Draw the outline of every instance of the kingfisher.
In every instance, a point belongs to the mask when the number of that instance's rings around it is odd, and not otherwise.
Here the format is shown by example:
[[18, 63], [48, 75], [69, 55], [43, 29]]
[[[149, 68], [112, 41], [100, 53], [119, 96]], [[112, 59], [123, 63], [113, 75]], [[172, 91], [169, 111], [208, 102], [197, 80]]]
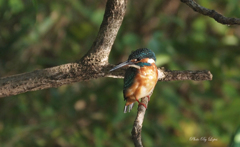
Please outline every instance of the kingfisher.
[[156, 57], [154, 52], [149, 49], [145, 48], [141, 48], [134, 51], [129, 55], [128, 60], [122, 63], [121, 63], [110, 70], [110, 72], [119, 68], [127, 66], [129, 67], [126, 71], [124, 78], [123, 95], [126, 102], [124, 109], [124, 113], [126, 113], [128, 108], [129, 113], [131, 110], [135, 102], [138, 102], [139, 105], [143, 105], [146, 109], [148, 107], [143, 103], [139, 101], [141, 98], [148, 97], [148, 101], [150, 101], [150, 95], [151, 95], [158, 80], [159, 74], [157, 67], [155, 63], [156, 61]]

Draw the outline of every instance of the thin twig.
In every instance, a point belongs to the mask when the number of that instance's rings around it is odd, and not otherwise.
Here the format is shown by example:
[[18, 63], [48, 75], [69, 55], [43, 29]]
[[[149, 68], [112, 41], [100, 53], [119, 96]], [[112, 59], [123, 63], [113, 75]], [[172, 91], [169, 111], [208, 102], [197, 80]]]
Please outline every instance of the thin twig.
[[[159, 68], [158, 67], [159, 73], [160, 75], [158, 80], [161, 81], [171, 81], [188, 80], [201, 81], [208, 80], [212, 80], [213, 76], [210, 71], [206, 70], [187, 70], [183, 71], [175, 70], [167, 70]], [[112, 72], [108, 73], [105, 74], [105, 77], [119, 78], [123, 78], [125, 73], [126, 68], [121, 68]], [[111, 65], [109, 65], [109, 67], [114, 67]], [[108, 67], [107, 69], [109, 69]]]
[[210, 17], [214, 19], [218, 22], [222, 24], [231, 25], [240, 25], [240, 19], [238, 18], [234, 18], [226, 17], [222, 15], [214, 10], [206, 9], [208, 8], [203, 7], [195, 2], [194, 0], [182, 0], [180, 1], [186, 4], [190, 7], [195, 11], [199, 13]]
[[[139, 105], [136, 119], [135, 119], [133, 127], [131, 134], [132, 134], [132, 137], [135, 147], [143, 147], [141, 136], [142, 126], [146, 109], [143, 105]], [[141, 102], [145, 104], [147, 107], [148, 105], [148, 99], [146, 96], [144, 99], [143, 97]]]

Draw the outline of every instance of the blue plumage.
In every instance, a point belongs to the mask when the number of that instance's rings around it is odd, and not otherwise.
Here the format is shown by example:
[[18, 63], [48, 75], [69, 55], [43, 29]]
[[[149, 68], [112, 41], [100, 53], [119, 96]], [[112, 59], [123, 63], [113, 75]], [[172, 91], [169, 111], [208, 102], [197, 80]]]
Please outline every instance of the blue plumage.
[[[150, 50], [146, 48], [140, 48], [142, 49], [137, 49], [137, 50], [132, 52], [129, 57], [128, 60], [137, 59], [142, 60], [140, 59], [146, 58], [150, 58], [155, 60], [156, 61], [155, 53]], [[126, 100], [125, 93], [126, 89], [132, 86], [133, 82], [134, 82], [134, 78], [136, 74], [138, 71], [139, 70], [133, 67], [129, 67], [131, 68], [128, 68], [125, 74], [124, 79], [124, 89], [123, 87], [124, 100]], [[146, 66], [152, 66], [150, 65], [152, 64], [143, 62], [139, 62], [134, 64], [137, 65], [141, 67]]]
[[149, 63], [139, 62], [135, 64], [141, 67], [147, 66], [151, 66], [151, 64]]
[[145, 48], [140, 48], [142, 49], [137, 49], [137, 50], [132, 52], [129, 57], [128, 60], [136, 59], [140, 59], [140, 60], [144, 58], [150, 58], [155, 60], [156, 61], [155, 53], [149, 49]]
[[[152, 59], [156, 62], [156, 58], [154, 52], [146, 48], [142, 48], [136, 50], [131, 53], [127, 61], [121, 63], [110, 70], [111, 71], [118, 69], [125, 66], [130, 66], [126, 71], [124, 78], [124, 83], [123, 90], [124, 100], [126, 100], [126, 103], [124, 109], [124, 113], [131, 110], [136, 100], [140, 105], [142, 105], [146, 108], [147, 108], [145, 104], [138, 101], [140, 99], [146, 96], [150, 99], [149, 95], [155, 86], [157, 82], [158, 78], [157, 79], [158, 75], [156, 64], [151, 60], [148, 59]], [[146, 83], [145, 79], [146, 80], [148, 84], [144, 84], [142, 83]], [[150, 71], [146, 73], [145, 70]], [[132, 85], [135, 83], [136, 81], [136, 85]], [[146, 74], [140, 74], [142, 73], [142, 72]], [[144, 80], [145, 82], [141, 81]]]
[[124, 81], [123, 93], [124, 95], [124, 100], [126, 100], [125, 94], [125, 90], [130, 87], [132, 86], [134, 79], [135, 76], [137, 72], [137, 69], [132, 67], [131, 67], [129, 68], [128, 68], [125, 74]]

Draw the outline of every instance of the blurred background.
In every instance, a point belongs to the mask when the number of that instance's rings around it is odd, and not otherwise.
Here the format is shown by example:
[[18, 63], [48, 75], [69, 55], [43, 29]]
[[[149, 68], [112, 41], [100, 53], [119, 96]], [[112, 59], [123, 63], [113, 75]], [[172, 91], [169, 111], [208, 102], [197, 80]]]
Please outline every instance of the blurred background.
[[[173, 147], [203, 147], [218, 147], [227, 146], [240, 123], [240, 74], [240, 27], [223, 25], [218, 23], [211, 18], [202, 15], [195, 12], [185, 4], [175, 0], [154, 0], [150, 1], [142, 0], [134, 1], [128, 0], [127, 12], [111, 52], [109, 62], [115, 64], [126, 60], [131, 52], [137, 48], [148, 47], [156, 53], [158, 66], [173, 70], [210, 70], [213, 75], [213, 80], [197, 82], [192, 81], [158, 82], [150, 101], [143, 125], [142, 136], [144, 145], [150, 147], [156, 146]], [[122, 147], [133, 147], [131, 136], [132, 125], [136, 116], [137, 108], [136, 104], [130, 113], [123, 114], [124, 103], [122, 91], [123, 79], [102, 78], [100, 79], [66, 85], [61, 87], [26, 93], [0, 99], [0, 146], [15, 147], [37, 146], [42, 147], [48, 146], [61, 147], [90, 146], [103, 147], [107, 146]], [[44, 0], [40, 1], [34, 0], [0, 0], [0, 77], [23, 73], [77, 61], [87, 52], [94, 40], [100, 26], [104, 12], [106, 0]], [[202, 0], [197, 2], [203, 6], [215, 10], [228, 17], [240, 17], [240, 0]], [[204, 142], [200, 137], [213, 137], [214, 141], [208, 140]], [[235, 142], [240, 140], [235, 136], [231, 139]], [[194, 137], [200, 141], [194, 141], [191, 137]]]

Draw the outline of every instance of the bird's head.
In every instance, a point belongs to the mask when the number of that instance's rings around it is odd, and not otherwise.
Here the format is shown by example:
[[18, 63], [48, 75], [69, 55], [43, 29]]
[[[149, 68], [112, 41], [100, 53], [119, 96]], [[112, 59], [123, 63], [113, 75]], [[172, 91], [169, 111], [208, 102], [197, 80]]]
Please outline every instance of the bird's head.
[[129, 66], [137, 68], [141, 68], [140, 67], [138, 64], [141, 62], [142, 63], [147, 63], [151, 64], [156, 62], [156, 57], [154, 52], [149, 49], [145, 48], [140, 48], [142, 49], [138, 49], [132, 52], [129, 56], [128, 60], [122, 63], [121, 63], [110, 70], [111, 71], [115, 70], [122, 67]]

